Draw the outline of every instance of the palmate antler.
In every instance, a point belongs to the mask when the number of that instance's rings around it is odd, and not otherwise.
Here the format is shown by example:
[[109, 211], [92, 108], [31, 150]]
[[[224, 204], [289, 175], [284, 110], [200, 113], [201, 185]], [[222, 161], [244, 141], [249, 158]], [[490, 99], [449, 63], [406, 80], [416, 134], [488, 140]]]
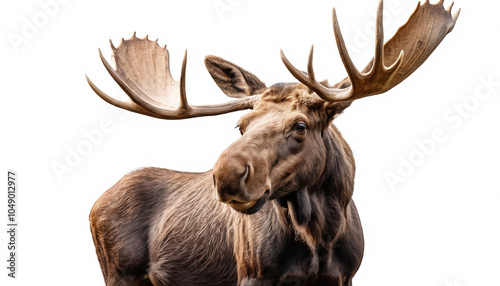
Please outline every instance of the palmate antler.
[[[397, 32], [387, 43], [383, 44], [384, 39], [383, 30], [383, 0], [380, 0], [377, 13], [375, 55], [371, 62], [360, 72], [355, 67], [347, 51], [339, 26], [335, 9], [333, 9], [333, 28], [340, 55], [349, 76], [332, 87], [327, 87], [316, 81], [312, 65], [313, 55], [313, 47], [310, 51], [307, 70], [307, 74], [300, 71], [292, 65], [281, 50], [281, 56], [285, 65], [292, 75], [315, 92], [324, 100], [330, 102], [349, 101], [386, 92], [401, 82], [417, 69], [425, 61], [444, 38], [454, 28], [460, 9], [452, 17], [451, 12], [454, 3], [445, 11], [442, 0], [435, 4], [431, 4], [426, 0], [423, 4], [418, 6], [406, 24], [399, 28]], [[388, 68], [386, 62], [392, 63]]]
[[187, 101], [185, 86], [185, 79], [187, 52], [185, 53], [179, 82], [173, 80], [169, 65], [169, 53], [166, 47], [160, 47], [156, 41], [151, 41], [146, 38], [140, 39], [134, 34], [131, 39], [123, 41], [116, 49], [111, 42], [112, 53], [116, 64], [116, 70], [107, 62], [99, 49], [100, 58], [110, 74], [132, 101], [123, 102], [111, 97], [102, 91], [87, 77], [87, 81], [91, 87], [102, 99], [111, 104], [130, 111], [162, 119], [181, 119], [204, 116], [217, 115], [252, 108], [253, 104], [253, 97], [249, 97], [222, 104], [214, 105], [190, 106]]
[[[453, 29], [460, 10], [455, 15], [451, 15], [452, 4], [448, 9], [444, 9], [442, 0], [435, 4], [427, 2], [418, 6], [406, 24], [402, 26], [392, 38], [384, 44], [383, 25], [383, 0], [381, 0], [377, 12], [375, 56], [369, 64], [359, 73], [349, 56], [340, 30], [335, 10], [333, 8], [333, 27], [340, 55], [349, 76], [332, 87], [328, 87], [316, 81], [312, 65], [313, 49], [311, 48], [306, 74], [295, 68], [281, 51], [282, 60], [290, 72], [301, 82], [313, 90], [323, 100], [328, 102], [349, 101], [386, 92], [401, 82], [417, 69], [429, 56], [449, 32]], [[117, 49], [110, 43], [117, 68], [112, 68], [99, 50], [101, 59], [109, 73], [132, 100], [125, 102], [114, 99], [103, 92], [87, 78], [89, 85], [99, 96], [112, 105], [134, 112], [162, 119], [182, 119], [203, 116], [217, 115], [252, 108], [259, 95], [251, 95], [224, 104], [197, 106], [190, 106], [187, 101], [185, 86], [186, 58], [185, 54], [179, 82], [173, 80], [170, 71], [168, 50], [159, 46], [155, 41], [137, 38], [134, 33], [133, 38], [123, 41]], [[392, 63], [388, 68], [386, 62]], [[228, 95], [232, 97], [242, 97], [238, 96]], [[221, 87], [220, 82], [216, 83]]]

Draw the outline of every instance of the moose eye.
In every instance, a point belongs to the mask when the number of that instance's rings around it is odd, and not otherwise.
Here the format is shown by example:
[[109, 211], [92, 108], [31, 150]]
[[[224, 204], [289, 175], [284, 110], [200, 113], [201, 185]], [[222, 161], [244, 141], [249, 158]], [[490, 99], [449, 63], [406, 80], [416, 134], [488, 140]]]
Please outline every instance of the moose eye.
[[305, 122], [302, 121], [298, 122], [295, 126], [295, 131], [300, 134], [306, 133], [305, 132], [307, 128], [307, 124]]

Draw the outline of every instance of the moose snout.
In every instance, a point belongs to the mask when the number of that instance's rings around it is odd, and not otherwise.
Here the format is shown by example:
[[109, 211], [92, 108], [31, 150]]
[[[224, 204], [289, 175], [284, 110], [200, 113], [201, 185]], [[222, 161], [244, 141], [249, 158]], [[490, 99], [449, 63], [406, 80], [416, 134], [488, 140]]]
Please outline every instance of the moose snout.
[[213, 177], [216, 194], [216, 199], [221, 202], [228, 204], [234, 209], [241, 212], [245, 212], [257, 204], [261, 206], [265, 200], [264, 195], [269, 193], [270, 185], [267, 172], [263, 172], [265, 166], [258, 157], [251, 157], [242, 152], [237, 152], [228, 147], [221, 155], [215, 165], [213, 171]]
[[226, 175], [219, 176], [219, 179], [217, 179], [214, 173], [214, 185], [216, 189], [216, 197], [218, 201], [225, 203], [232, 202], [230, 201], [244, 202], [248, 193], [247, 187], [245, 183], [249, 176], [250, 166], [247, 165], [244, 172], [230, 172]]
[[246, 184], [250, 177], [250, 173], [252, 168], [246, 160], [240, 160], [232, 158], [227, 160], [219, 160], [216, 164], [213, 171], [214, 185], [216, 189], [216, 196], [218, 201], [225, 203], [230, 203], [231, 201], [242, 202], [252, 201], [248, 191], [247, 184]]

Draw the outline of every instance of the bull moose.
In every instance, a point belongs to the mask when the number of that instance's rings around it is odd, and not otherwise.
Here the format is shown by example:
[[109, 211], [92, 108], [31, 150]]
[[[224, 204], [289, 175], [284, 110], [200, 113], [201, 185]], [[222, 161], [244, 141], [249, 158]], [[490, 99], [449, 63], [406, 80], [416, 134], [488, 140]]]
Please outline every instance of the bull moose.
[[377, 14], [375, 56], [360, 73], [349, 57], [333, 8], [333, 28], [339, 53], [349, 76], [332, 86], [325, 81], [318, 82], [313, 71], [313, 51], [311, 47], [306, 73], [294, 67], [281, 51], [281, 57], [287, 69], [301, 83], [278, 83], [268, 87], [253, 74], [230, 62], [216, 56], [206, 56], [205, 64], [214, 81], [227, 96], [238, 99], [222, 104], [197, 106], [188, 104], [185, 87], [186, 53], [181, 70], [180, 81], [173, 80], [170, 71], [168, 50], [147, 38], [140, 39], [135, 36], [116, 47], [111, 43], [115, 64], [113, 68], [99, 51], [103, 65], [131, 100], [126, 102], [109, 97], [87, 78], [89, 85], [104, 101], [123, 109], [161, 119], [185, 119], [194, 117], [218, 115], [240, 110], [251, 109], [237, 123], [242, 136], [222, 152], [213, 169], [203, 173], [180, 172], [161, 168], [143, 168], [127, 174], [97, 200], [90, 213], [91, 232], [106, 285], [344, 285], [351, 285], [362, 259], [364, 246], [363, 234], [359, 216], [352, 198], [355, 170], [354, 158], [348, 145], [332, 122], [346, 108], [357, 99], [386, 92], [406, 78], [421, 65], [455, 25], [459, 12], [451, 14], [452, 5], [446, 9], [442, 2], [419, 4], [407, 22], [384, 45], [383, 26], [383, 1], [379, 2]]

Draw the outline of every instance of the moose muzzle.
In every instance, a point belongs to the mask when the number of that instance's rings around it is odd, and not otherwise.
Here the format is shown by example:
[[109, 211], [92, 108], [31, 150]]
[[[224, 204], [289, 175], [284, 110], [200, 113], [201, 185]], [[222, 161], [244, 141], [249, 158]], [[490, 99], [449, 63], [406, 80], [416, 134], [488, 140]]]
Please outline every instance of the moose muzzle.
[[250, 150], [243, 150], [241, 143], [239, 139], [226, 149], [221, 155], [215, 165], [213, 171], [214, 184], [216, 191], [216, 197], [218, 201], [228, 204], [237, 211], [250, 214], [259, 210], [266, 201], [271, 190], [271, 185], [269, 177], [269, 170], [266, 158], [257, 152], [249, 152]]

